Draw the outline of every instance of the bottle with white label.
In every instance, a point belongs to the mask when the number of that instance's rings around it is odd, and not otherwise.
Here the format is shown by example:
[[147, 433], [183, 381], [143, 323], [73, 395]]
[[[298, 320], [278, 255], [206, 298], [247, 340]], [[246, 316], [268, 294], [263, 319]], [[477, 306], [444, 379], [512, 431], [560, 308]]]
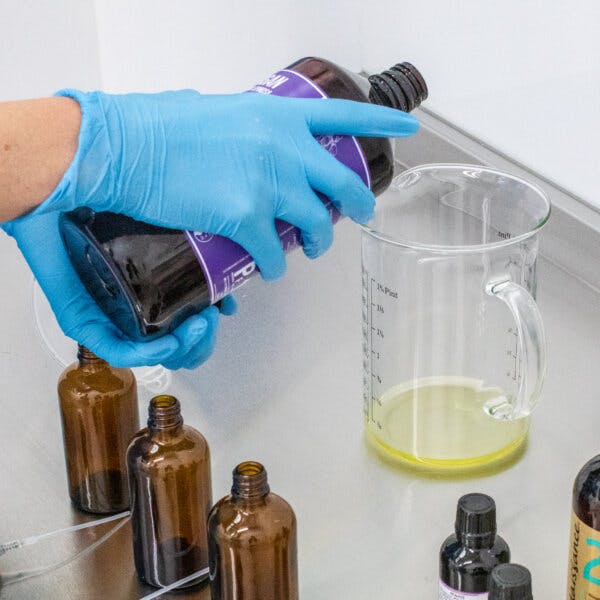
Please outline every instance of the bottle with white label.
[[505, 564], [497, 566], [493, 571], [490, 584], [489, 600], [533, 600], [532, 589], [531, 575], [528, 569], [520, 565], [514, 564]]
[[[243, 248], [227, 238], [202, 232], [178, 231], [154, 226], [112, 213], [97, 213], [83, 207], [62, 216], [61, 233], [71, 261], [87, 290], [110, 319], [131, 339], [147, 340], [171, 331], [188, 317], [217, 302], [257, 273], [253, 258]], [[365, 78], [323, 59], [308, 57], [298, 61], [254, 86], [249, 92], [301, 98], [338, 98], [384, 105], [408, 112], [419, 106], [428, 95], [426, 83], [417, 69], [409, 63], [399, 63], [380, 74]], [[394, 164], [391, 144], [388, 139], [337, 135], [317, 137], [320, 143], [341, 162], [358, 174], [376, 196], [385, 190], [391, 182]], [[301, 232], [288, 223], [277, 220], [275, 225], [285, 252], [301, 245]], [[334, 223], [341, 217], [326, 197], [321, 197]]]
[[485, 494], [467, 494], [458, 501], [455, 532], [445, 540], [440, 552], [439, 600], [487, 600], [490, 583], [491, 573], [496, 566], [510, 562], [510, 551], [508, 545], [496, 532], [496, 508], [494, 500]]
[[573, 488], [571, 533], [569, 551], [569, 566], [566, 600], [574, 600], [600, 598], [600, 454], [585, 464], [577, 476]]

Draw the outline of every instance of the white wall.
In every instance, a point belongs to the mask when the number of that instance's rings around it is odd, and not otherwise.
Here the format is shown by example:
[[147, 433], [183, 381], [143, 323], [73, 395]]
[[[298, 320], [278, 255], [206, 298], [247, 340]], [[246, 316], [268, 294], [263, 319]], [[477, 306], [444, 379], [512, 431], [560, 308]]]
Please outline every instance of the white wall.
[[[320, 54], [356, 68], [360, 65], [359, 22], [347, 11], [340, 11], [334, 3], [324, 6], [317, 0], [308, 0], [302, 3], [284, 0], [200, 2], [196, 0], [169, 2], [158, 0], [132, 0], [126, 3], [115, 0], [96, 0], [96, 10], [99, 34], [99, 53], [104, 87], [111, 91], [151, 91], [192, 87], [209, 93], [242, 91], [276, 70], [305, 55]], [[349, 33], [350, 43], [344, 43], [344, 36], [329, 29], [331, 23]]]
[[101, 85], [96, 26], [93, 1], [88, 0], [0, 0], [0, 101], [50, 95], [62, 87], [97, 88]]
[[431, 90], [429, 106], [453, 122], [592, 202], [600, 205], [596, 179], [599, 152], [596, 141], [600, 126], [600, 5], [596, 0], [551, 3], [545, 0], [506, 0], [500, 3], [489, 0], [430, 0], [422, 3], [379, 0], [375, 3], [307, 0], [303, 2], [280, 0], [203, 2], [184, 0], [173, 3], [159, 0], [119, 2], [115, 0], [95, 0], [103, 86], [110, 91], [157, 90], [191, 86], [207, 92], [230, 92], [242, 90], [293, 60], [307, 54], [321, 55], [354, 69], [380, 70], [404, 58], [411, 60], [424, 72]]
[[398, 58], [409, 58], [422, 69], [432, 91], [427, 105], [453, 122], [592, 202], [600, 206], [600, 193], [597, 178], [600, 156], [600, 3], [594, 0], [563, 2], [543, 0], [505, 0], [501, 2], [486, 0], [430, 0], [423, 2], [400, 3], [396, 0], [380, 0], [362, 6], [358, 19], [362, 25], [363, 61], [367, 69], [374, 70]]
[[596, 175], [600, 161], [597, 140], [600, 129], [600, 7], [599, 1], [551, 2], [544, 0], [429, 0], [420, 4], [385, 0], [375, 2], [307, 0], [210, 1], [119, 0], [1, 0], [0, 9], [0, 100], [45, 95], [65, 86], [112, 91], [150, 91], [189, 87], [212, 93], [240, 91], [297, 58], [310, 54], [321, 55], [354, 69], [380, 70], [404, 58], [411, 60], [425, 73], [431, 92], [428, 105], [443, 116], [599, 206]]

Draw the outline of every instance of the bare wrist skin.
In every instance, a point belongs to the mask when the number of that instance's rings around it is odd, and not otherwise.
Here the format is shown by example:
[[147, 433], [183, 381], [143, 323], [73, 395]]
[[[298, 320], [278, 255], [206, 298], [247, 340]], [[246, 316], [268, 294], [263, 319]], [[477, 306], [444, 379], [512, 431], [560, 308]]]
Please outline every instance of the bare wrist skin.
[[75, 156], [77, 149], [81, 117], [80, 105], [73, 99], [66, 97], [47, 98], [0, 103], [0, 222], [8, 221], [21, 216], [32, 210], [44, 201], [56, 187]]

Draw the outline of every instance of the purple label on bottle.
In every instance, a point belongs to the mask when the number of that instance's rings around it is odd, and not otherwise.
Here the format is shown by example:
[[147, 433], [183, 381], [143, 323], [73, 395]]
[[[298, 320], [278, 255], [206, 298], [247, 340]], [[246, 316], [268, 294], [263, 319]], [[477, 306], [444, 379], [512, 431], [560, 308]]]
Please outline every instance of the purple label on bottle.
[[[216, 302], [246, 282], [257, 270], [253, 258], [240, 246], [228, 238], [207, 233], [186, 231], [186, 236], [200, 263], [210, 290], [211, 304]], [[326, 94], [314, 82], [303, 75], [287, 69], [275, 73], [252, 88], [249, 92], [301, 98], [327, 98]], [[366, 159], [358, 141], [353, 136], [333, 135], [322, 135], [315, 138], [321, 145], [341, 162], [358, 174], [366, 185], [370, 187], [370, 176]], [[302, 239], [299, 229], [283, 221], [275, 220], [276, 229], [285, 253], [301, 245]], [[334, 224], [339, 220], [340, 214], [328, 199], [318, 194], [329, 211]]]

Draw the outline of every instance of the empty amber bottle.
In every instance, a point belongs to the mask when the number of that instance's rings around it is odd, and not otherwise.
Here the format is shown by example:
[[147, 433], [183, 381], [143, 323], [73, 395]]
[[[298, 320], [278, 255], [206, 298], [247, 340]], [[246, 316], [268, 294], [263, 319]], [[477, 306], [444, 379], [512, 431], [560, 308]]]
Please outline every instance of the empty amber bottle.
[[84, 511], [96, 513], [111, 513], [126, 510], [129, 506], [126, 461], [127, 446], [139, 427], [136, 380], [131, 370], [112, 367], [80, 344], [78, 351], [78, 362], [66, 368], [59, 378], [58, 389], [70, 496], [75, 506]]
[[211, 596], [213, 600], [298, 600], [297, 545], [296, 522], [293, 510], [284, 499], [270, 492], [265, 468], [258, 462], [243, 462], [234, 469], [231, 494], [218, 502], [211, 511], [208, 522]]
[[[168, 585], [208, 566], [208, 554], [206, 522], [212, 502], [209, 447], [204, 437], [196, 429], [183, 424], [179, 401], [171, 395], [159, 395], [150, 400], [148, 426], [135, 436], [127, 452], [127, 462], [131, 500], [134, 557], [137, 573], [141, 581], [157, 587]], [[190, 586], [199, 583], [206, 576], [186, 584]]]

